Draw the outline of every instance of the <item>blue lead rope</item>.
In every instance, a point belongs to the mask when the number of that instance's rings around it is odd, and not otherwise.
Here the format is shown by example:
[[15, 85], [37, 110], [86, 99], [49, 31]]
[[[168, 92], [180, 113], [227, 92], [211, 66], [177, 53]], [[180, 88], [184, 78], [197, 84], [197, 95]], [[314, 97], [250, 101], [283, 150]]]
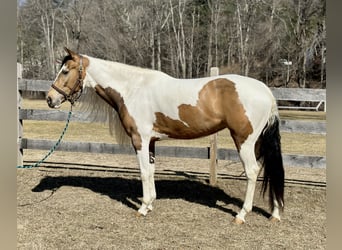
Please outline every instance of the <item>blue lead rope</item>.
[[66, 124], [58, 140], [55, 144], [45, 156], [39, 161], [32, 165], [27, 165], [17, 166], [17, 168], [32, 168], [37, 167], [42, 163], [57, 149], [61, 142], [69, 125], [70, 120], [72, 113], [72, 104], [71, 106], [66, 123]]

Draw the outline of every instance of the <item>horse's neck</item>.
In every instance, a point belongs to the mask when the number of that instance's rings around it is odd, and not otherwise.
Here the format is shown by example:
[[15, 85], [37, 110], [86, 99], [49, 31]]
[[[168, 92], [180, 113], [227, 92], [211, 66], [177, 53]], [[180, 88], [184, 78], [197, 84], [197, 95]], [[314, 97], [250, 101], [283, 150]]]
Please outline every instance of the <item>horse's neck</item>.
[[123, 95], [128, 94], [128, 92], [135, 88], [138, 88], [140, 83], [141, 84], [146, 81], [146, 78], [150, 77], [153, 71], [120, 63], [103, 60], [95, 58], [89, 57], [89, 66], [87, 70], [88, 75], [90, 80], [90, 85], [93, 87], [98, 84], [105, 88], [110, 87], [121, 93]]

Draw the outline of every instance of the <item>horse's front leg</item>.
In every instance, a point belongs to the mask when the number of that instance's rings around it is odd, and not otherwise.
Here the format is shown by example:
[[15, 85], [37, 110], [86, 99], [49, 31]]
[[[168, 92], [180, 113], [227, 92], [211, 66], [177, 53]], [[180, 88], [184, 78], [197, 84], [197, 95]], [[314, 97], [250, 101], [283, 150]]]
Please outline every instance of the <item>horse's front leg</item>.
[[137, 150], [137, 156], [139, 164], [141, 176], [142, 185], [143, 193], [142, 205], [138, 211], [140, 214], [145, 216], [147, 213], [153, 209], [152, 204], [156, 197], [156, 193], [154, 180], [155, 164], [154, 166], [154, 142], [151, 142], [153, 145], [151, 146], [149, 141], [142, 143], [141, 150]]

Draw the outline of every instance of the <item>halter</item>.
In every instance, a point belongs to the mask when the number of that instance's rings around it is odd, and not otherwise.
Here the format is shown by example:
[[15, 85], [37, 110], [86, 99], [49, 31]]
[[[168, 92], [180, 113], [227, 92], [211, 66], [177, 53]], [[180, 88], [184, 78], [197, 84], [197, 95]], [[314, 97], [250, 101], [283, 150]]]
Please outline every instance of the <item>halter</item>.
[[[82, 87], [83, 83], [82, 73], [83, 71], [83, 58], [80, 54], [80, 60], [79, 73], [79, 77], [69, 93], [69, 94], [67, 93], [63, 90], [58, 87], [53, 83], [51, 86], [53, 88], [58, 92], [63, 95], [65, 99], [71, 103], [72, 105], [78, 100], [82, 93], [83, 89]], [[75, 92], [77, 87], [78, 87], [81, 86], [81, 90], [79, 92]]]

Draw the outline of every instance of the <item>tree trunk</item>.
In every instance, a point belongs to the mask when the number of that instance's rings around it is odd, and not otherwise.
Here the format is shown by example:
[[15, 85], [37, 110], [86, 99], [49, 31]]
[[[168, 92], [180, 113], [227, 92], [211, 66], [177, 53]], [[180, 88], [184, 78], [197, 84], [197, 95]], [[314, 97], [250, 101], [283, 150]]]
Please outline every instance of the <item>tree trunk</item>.
[[151, 26], [150, 41], [151, 57], [151, 68], [154, 69], [155, 69], [155, 41], [154, 32], [153, 23]]
[[212, 66], [212, 60], [213, 62], [212, 53], [213, 35], [213, 31], [214, 15], [214, 11], [212, 6], [208, 2], [210, 10], [210, 22], [208, 34], [208, 55], [207, 66], [207, 70], [206, 75], [209, 75], [210, 69]]
[[193, 62], [194, 44], [195, 26], [195, 18], [196, 12], [195, 8], [194, 8], [191, 14], [192, 18], [191, 34], [190, 37], [189, 53], [188, 66], [188, 77], [191, 78], [193, 77]]
[[158, 32], [157, 37], [157, 70], [161, 71], [161, 41], [160, 32]]

